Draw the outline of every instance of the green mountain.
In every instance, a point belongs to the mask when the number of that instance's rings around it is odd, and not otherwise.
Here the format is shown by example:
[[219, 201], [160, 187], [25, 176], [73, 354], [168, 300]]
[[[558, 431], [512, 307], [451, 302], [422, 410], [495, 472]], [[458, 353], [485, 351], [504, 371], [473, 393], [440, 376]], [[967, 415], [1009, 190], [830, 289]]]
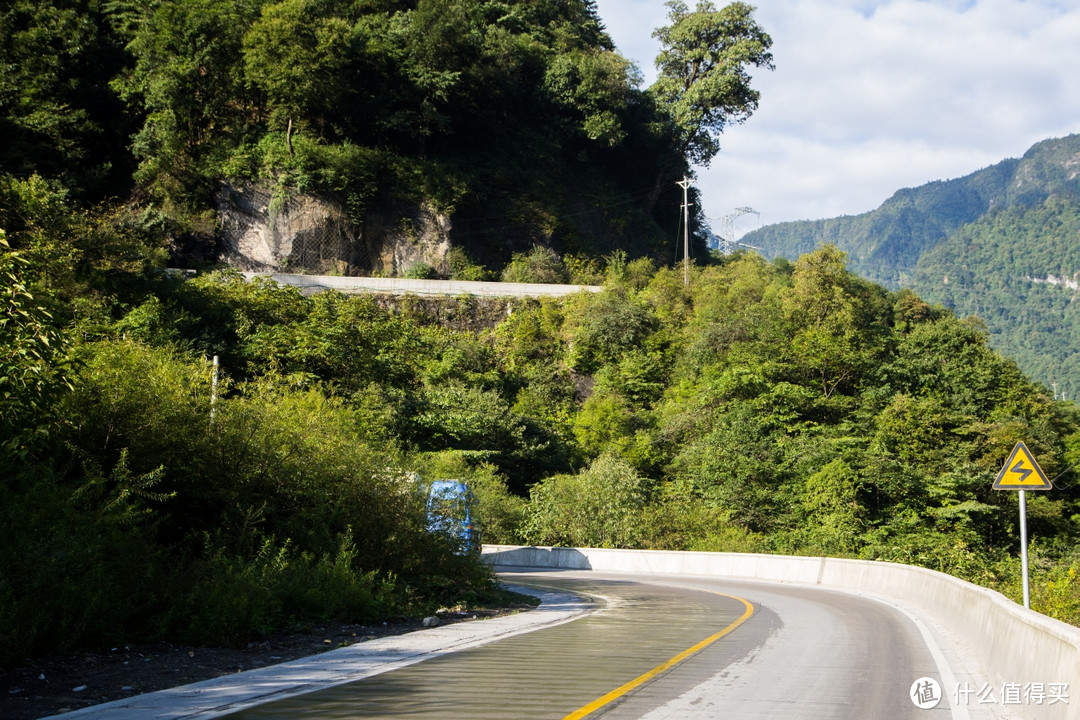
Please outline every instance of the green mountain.
[[931, 182], [918, 187], [899, 190], [878, 208], [863, 214], [820, 220], [781, 223], [764, 227], [745, 235], [744, 242], [762, 248], [766, 256], [794, 258], [825, 243], [831, 243], [848, 253], [850, 266], [856, 273], [892, 288], [910, 285], [916, 265], [923, 253], [945, 240], [959, 228], [996, 211], [1037, 206], [1052, 196], [1080, 200], [1080, 134], [1063, 138], [1046, 140], [1031, 147], [1021, 159], [1009, 159], [957, 179]]
[[1080, 388], [1080, 357], [1076, 350], [1080, 336], [1080, 319], [1074, 306], [1080, 262], [1080, 134], [1038, 142], [1019, 159], [1009, 159], [955, 180], [933, 182], [919, 187], [899, 190], [876, 210], [860, 215], [766, 226], [746, 236], [746, 242], [763, 248], [766, 255], [793, 258], [827, 242], [847, 252], [852, 271], [893, 288], [909, 287], [929, 301], [951, 307], [959, 316], [976, 315], [985, 320], [994, 347], [1015, 359], [1028, 374], [1072, 398]]
[[[739, 53], [735, 59], [709, 61], [726, 72], [771, 65], [770, 40], [752, 21], [749, 6], [738, 4], [707, 19], [742, 34], [725, 44], [694, 31], [673, 37], [658, 84], [646, 89], [635, 65], [617, 52], [591, 0], [364, 0], [171, 0], [163, 2], [72, 0], [13, 0], [0, 6], [0, 133], [0, 178], [43, 177], [87, 205], [127, 198], [161, 212], [177, 247], [220, 258], [223, 199], [241, 195], [273, 224], [298, 197], [326, 202], [348, 220], [340, 259], [370, 272], [382, 263], [352, 259], [361, 250], [375, 256], [401, 250], [379, 246], [384, 235], [414, 245], [425, 221], [439, 228], [439, 272], [448, 276], [466, 261], [499, 269], [517, 252], [539, 245], [570, 255], [603, 256], [616, 251], [661, 258], [678, 226], [682, 195], [675, 181], [717, 151], [715, 137], [730, 118], [746, 119], [758, 103], [747, 76], [735, 75], [686, 112], [679, 109], [689, 83], [709, 80], [702, 71], [680, 84], [680, 52]], [[673, 28], [696, 15], [683, 9], [670, 15]], [[16, 219], [0, 218], [17, 245]], [[0, 190], [0, 213], [18, 203]], [[695, 238], [697, 256], [707, 255], [703, 237]]]
[[1075, 305], [1080, 264], [1080, 201], [1052, 197], [1036, 207], [1016, 207], [989, 214], [962, 228], [920, 256], [909, 286], [925, 298], [949, 306], [959, 315], [977, 315], [985, 320], [994, 347], [1015, 359], [1030, 376], [1053, 387], [1072, 400], [1080, 389], [1080, 308]]

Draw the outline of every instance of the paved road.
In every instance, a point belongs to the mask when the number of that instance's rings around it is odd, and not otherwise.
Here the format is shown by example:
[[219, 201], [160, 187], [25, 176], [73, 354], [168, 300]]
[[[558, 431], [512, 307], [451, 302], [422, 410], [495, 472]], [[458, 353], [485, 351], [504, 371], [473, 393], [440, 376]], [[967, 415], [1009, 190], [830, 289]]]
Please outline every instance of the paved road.
[[[510, 572], [510, 581], [568, 590], [597, 598], [598, 612], [572, 622], [438, 658], [353, 683], [246, 710], [231, 717], [247, 720], [274, 718], [334, 718], [593, 719], [778, 718], [836, 720], [847, 718], [967, 718], [968, 708], [951, 709], [948, 696], [933, 710], [919, 710], [909, 697], [912, 683], [923, 675], [941, 680], [938, 664], [913, 620], [894, 608], [874, 600], [822, 589], [707, 579], [615, 576], [588, 572]], [[690, 656], [666, 670], [657, 669], [696, 648]], [[641, 684], [625, 691], [619, 690], [641, 678]]]
[[251, 280], [257, 277], [267, 277], [282, 285], [297, 286], [305, 295], [330, 290], [346, 293], [370, 293], [459, 296], [466, 295], [493, 297], [559, 297], [581, 292], [600, 292], [603, 288], [598, 286], [533, 283], [518, 283], [392, 278], [379, 278], [306, 275], [302, 274], [243, 272], [244, 277]]

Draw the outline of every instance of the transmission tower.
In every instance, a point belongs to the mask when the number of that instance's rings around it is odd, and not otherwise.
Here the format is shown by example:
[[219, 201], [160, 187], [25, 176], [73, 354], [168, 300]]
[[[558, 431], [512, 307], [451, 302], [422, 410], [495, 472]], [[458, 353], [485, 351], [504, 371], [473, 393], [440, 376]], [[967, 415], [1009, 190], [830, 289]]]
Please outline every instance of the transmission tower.
[[752, 208], [748, 207], [739, 207], [733, 211], [724, 215], [719, 218], [713, 219], [719, 224], [718, 243], [717, 249], [727, 252], [732, 252], [738, 246], [746, 247], [754, 249], [761, 249], [759, 248], [735, 241], [735, 220], [745, 214], [753, 214], [757, 216], [760, 224], [760, 213]]

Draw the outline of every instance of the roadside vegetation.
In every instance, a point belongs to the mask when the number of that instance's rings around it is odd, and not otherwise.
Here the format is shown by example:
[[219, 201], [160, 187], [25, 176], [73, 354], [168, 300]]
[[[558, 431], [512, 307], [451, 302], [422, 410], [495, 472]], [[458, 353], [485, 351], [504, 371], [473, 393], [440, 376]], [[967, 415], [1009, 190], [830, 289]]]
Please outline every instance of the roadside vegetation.
[[[368, 2], [293, 0], [13, 0], [0, 9], [0, 304], [0, 667], [44, 651], [163, 638], [195, 643], [236, 642], [267, 629], [333, 617], [358, 622], [475, 601], [489, 604], [501, 592], [487, 569], [426, 529], [421, 488], [411, 479], [467, 473], [487, 505], [491, 536], [513, 536], [522, 526], [521, 500], [536, 480], [573, 470], [581, 455], [548, 419], [514, 406], [532, 387], [538, 409], [573, 399], [545, 396], [563, 390], [505, 371], [496, 335], [452, 330], [420, 318], [419, 307], [390, 310], [370, 298], [304, 297], [293, 291], [247, 282], [225, 270], [190, 278], [167, 273], [168, 264], [212, 266], [217, 229], [214, 197], [225, 184], [259, 186], [278, 206], [298, 194], [315, 194], [345, 209], [356, 228], [372, 213], [425, 205], [452, 219], [455, 243], [440, 272], [457, 277], [597, 281], [603, 280], [602, 255], [619, 248], [634, 256], [659, 254], [679, 216], [675, 179], [714, 156], [725, 124], [744, 121], [758, 105], [747, 68], [771, 68], [770, 39], [753, 20], [751, 6], [671, 3], [660, 83], [646, 90], [637, 67], [617, 53], [590, 0], [376, 0]], [[454, 315], [459, 327], [469, 327], [473, 309], [463, 302]], [[214, 389], [210, 358], [219, 355], [224, 376]], [[427, 278], [436, 270], [419, 263], [407, 272]]]
[[[2, 381], [4, 463], [0, 488], [0, 609], [6, 664], [42, 649], [162, 636], [204, 643], [232, 641], [307, 618], [347, 617], [366, 620], [490, 598], [491, 575], [424, 527], [423, 499], [410, 476], [465, 478], [476, 492], [485, 542], [818, 554], [886, 560], [929, 566], [1014, 595], [1018, 592], [1016, 495], [990, 489], [996, 472], [1017, 439], [1026, 441], [1058, 488], [1029, 502], [1036, 608], [1072, 622], [1080, 621], [1075, 490], [1080, 450], [1078, 414], [987, 347], [985, 328], [905, 291], [893, 294], [846, 271], [842, 253], [828, 246], [790, 264], [737, 254], [693, 270], [688, 288], [679, 272], [616, 254], [602, 263], [606, 289], [562, 299], [511, 301], [500, 314], [474, 312], [475, 300], [449, 298], [435, 304], [328, 293], [311, 296], [222, 270], [187, 277], [114, 256], [78, 284], [49, 289], [40, 260], [5, 246]], [[213, 355], [221, 360], [222, 377], [212, 395]]]
[[[632, 66], [615, 53], [589, 2], [163, 2], [16, 1], [0, 12], [0, 61], [14, 73], [0, 92], [0, 262], [0, 667], [43, 652], [162, 639], [190, 643], [238, 643], [278, 627], [333, 618], [353, 623], [499, 599], [492, 573], [447, 539], [428, 532], [417, 477], [467, 479], [476, 494], [485, 542], [845, 555], [925, 565], [1018, 595], [1016, 497], [990, 490], [994, 475], [1016, 440], [1024, 440], [1059, 488], [1030, 502], [1035, 608], [1080, 623], [1077, 486], [1080, 416], [988, 347], [983, 326], [905, 291], [891, 292], [847, 272], [844, 255], [829, 245], [789, 263], [746, 254], [701, 258], [685, 286], [681, 272], [655, 265], [653, 244], [673, 210], [670, 181], [716, 154], [718, 132], [757, 108], [746, 68], [771, 68], [770, 40], [753, 21], [750, 6], [670, 3], [658, 84], [642, 91]], [[355, 213], [402, 196], [431, 198], [458, 219], [500, 219], [475, 232], [463, 221], [449, 260], [457, 275], [493, 278], [476, 258], [517, 243], [498, 266], [506, 279], [604, 284], [600, 293], [525, 302], [311, 295], [213, 267], [192, 275], [165, 268], [215, 229], [209, 196], [222, 178], [269, 182], [283, 194], [312, 191], [334, 196]], [[717, 24], [729, 33], [690, 77], [677, 77]], [[592, 235], [566, 196], [567, 181], [606, 222]]]

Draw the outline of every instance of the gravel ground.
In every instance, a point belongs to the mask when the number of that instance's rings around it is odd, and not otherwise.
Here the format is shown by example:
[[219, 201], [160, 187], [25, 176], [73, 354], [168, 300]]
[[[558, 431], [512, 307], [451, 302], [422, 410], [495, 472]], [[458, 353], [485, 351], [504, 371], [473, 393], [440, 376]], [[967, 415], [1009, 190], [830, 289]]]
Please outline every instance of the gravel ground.
[[[422, 629], [422, 620], [415, 619], [373, 625], [321, 624], [276, 634], [242, 648], [202, 648], [159, 643], [151, 645], [130, 645], [30, 660], [22, 667], [0, 674], [0, 717], [4, 720], [33, 720], [143, 693], [164, 689], [309, 656], [339, 647]], [[531, 609], [533, 605], [523, 604], [502, 608], [439, 613], [441, 624], [495, 617]]]

